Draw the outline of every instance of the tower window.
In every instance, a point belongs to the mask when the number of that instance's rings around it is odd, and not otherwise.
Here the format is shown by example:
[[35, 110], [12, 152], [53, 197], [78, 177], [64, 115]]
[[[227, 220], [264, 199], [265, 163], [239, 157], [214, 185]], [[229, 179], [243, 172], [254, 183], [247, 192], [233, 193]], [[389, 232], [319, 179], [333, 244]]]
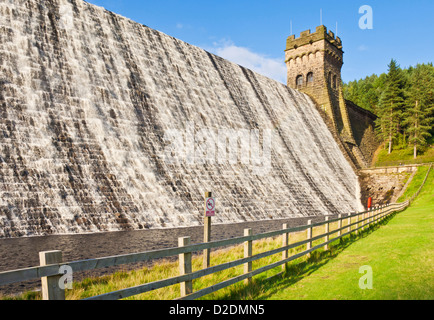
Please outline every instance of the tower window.
[[312, 72], [309, 72], [307, 75], [307, 84], [312, 84], [314, 81], [314, 77]]
[[296, 86], [298, 87], [302, 87], [303, 85], [303, 80], [304, 82], [303, 75], [298, 75], [296, 79]]
[[335, 74], [333, 77], [333, 88], [336, 89], [337, 87], [337, 77]]

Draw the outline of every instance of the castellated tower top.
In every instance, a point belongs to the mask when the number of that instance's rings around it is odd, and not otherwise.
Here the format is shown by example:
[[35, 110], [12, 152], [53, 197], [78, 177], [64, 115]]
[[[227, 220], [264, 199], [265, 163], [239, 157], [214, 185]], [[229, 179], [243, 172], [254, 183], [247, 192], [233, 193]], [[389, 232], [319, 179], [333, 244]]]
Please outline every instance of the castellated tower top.
[[286, 62], [288, 69], [288, 86], [294, 88], [299, 89], [315, 97], [317, 95], [314, 89], [329, 87], [333, 90], [338, 90], [340, 86], [341, 74], [341, 70], [343, 63], [343, 57], [342, 42], [340, 38], [335, 36], [332, 31], [327, 31], [326, 26], [319, 26], [313, 34], [310, 30], [301, 32], [300, 37], [296, 39], [295, 35], [288, 36], [285, 53]]
[[340, 38], [335, 36], [331, 30], [327, 32], [327, 28], [324, 26], [318, 26], [314, 34], [309, 30], [304, 31], [300, 33], [300, 38], [296, 38], [294, 34], [287, 38], [287, 45], [286, 50], [297, 49], [297, 48], [308, 44], [312, 44], [315, 42], [323, 40], [327, 40], [330, 44], [334, 45], [337, 49], [342, 50], [342, 43]]

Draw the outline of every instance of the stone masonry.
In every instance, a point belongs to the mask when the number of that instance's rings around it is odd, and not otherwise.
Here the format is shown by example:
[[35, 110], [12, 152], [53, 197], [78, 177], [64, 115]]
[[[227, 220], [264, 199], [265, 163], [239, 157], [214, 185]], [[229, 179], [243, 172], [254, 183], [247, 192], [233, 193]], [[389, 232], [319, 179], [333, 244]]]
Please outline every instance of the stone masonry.
[[376, 116], [345, 100], [343, 96], [341, 73], [343, 62], [343, 50], [342, 41], [324, 26], [319, 26], [313, 34], [310, 30], [301, 32], [299, 39], [292, 35], [288, 38], [285, 53], [285, 61], [287, 65], [288, 73], [287, 83], [289, 87], [297, 89], [309, 95], [316, 103], [318, 108], [322, 110], [331, 119], [334, 129], [338, 134], [351, 158], [355, 160], [355, 165], [359, 168], [368, 167], [378, 144], [373, 133], [374, 123]]

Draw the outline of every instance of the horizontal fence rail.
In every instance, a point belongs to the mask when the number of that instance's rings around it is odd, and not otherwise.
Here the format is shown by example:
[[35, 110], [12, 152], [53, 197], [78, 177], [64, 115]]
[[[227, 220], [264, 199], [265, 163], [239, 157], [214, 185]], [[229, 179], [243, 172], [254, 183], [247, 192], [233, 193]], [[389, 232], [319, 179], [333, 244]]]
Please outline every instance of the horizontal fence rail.
[[[432, 167], [432, 163], [424, 180], [416, 193], [408, 200], [402, 203], [390, 204], [367, 211], [342, 215], [334, 219], [327, 217], [325, 221], [291, 228], [284, 228], [280, 230], [259, 234], [251, 234], [251, 229], [246, 229], [246, 235], [241, 237], [204, 243], [189, 245], [189, 238], [180, 238], [180, 247], [166, 249], [70, 262], [66, 263], [61, 261], [61, 251], [40, 252], [41, 265], [34, 267], [4, 272], [0, 272], [0, 286], [18, 282], [36, 279], [41, 279], [43, 299], [48, 300], [63, 300], [65, 288], [60, 288], [59, 277], [64, 276], [66, 268], [75, 272], [86, 271], [132, 263], [143, 262], [168, 257], [179, 256], [179, 261], [182, 266], [179, 276], [152, 282], [88, 298], [84, 300], [114, 300], [121, 299], [177, 284], [181, 284], [181, 299], [196, 299], [241, 281], [249, 281], [255, 276], [262, 273], [280, 266], [284, 266], [289, 262], [309, 254], [323, 247], [327, 250], [330, 244], [353, 233], [357, 234], [362, 231], [380, 222], [385, 218], [408, 208], [421, 191], [427, 179]], [[223, 247], [240, 245], [244, 244], [245, 250], [244, 258], [209, 267], [197, 271], [191, 272], [192, 253]], [[245, 265], [244, 274], [226, 280], [207, 288], [192, 292], [192, 281], [205, 276], [241, 265]], [[282, 241], [283, 245], [276, 249], [252, 255], [252, 243], [255, 241], [280, 236], [287, 241]], [[283, 253], [283, 259], [271, 264], [252, 270], [251, 262], [274, 255]], [[308, 231], [306, 239], [293, 243], [288, 243], [288, 234]], [[288, 251], [306, 244], [306, 250], [288, 257]], [[312, 229], [325, 226], [325, 232], [312, 237]], [[334, 223], [338, 223], [338, 228], [330, 231], [330, 226]], [[324, 239], [322, 243], [312, 246], [313, 242]]]

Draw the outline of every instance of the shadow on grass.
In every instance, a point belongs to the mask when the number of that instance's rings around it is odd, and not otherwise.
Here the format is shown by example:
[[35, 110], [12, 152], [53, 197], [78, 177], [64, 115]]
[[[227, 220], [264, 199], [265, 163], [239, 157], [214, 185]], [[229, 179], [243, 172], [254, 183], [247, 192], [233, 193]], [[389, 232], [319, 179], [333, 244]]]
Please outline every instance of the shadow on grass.
[[334, 259], [347, 248], [357, 241], [367, 237], [373, 232], [387, 224], [395, 217], [396, 213], [386, 218], [382, 221], [362, 231], [357, 235], [353, 233], [330, 244], [328, 252], [322, 249], [312, 252], [310, 257], [303, 257], [287, 264], [285, 271], [265, 279], [254, 279], [251, 284], [240, 287], [221, 297], [218, 299], [225, 300], [264, 300], [304, 279]]

